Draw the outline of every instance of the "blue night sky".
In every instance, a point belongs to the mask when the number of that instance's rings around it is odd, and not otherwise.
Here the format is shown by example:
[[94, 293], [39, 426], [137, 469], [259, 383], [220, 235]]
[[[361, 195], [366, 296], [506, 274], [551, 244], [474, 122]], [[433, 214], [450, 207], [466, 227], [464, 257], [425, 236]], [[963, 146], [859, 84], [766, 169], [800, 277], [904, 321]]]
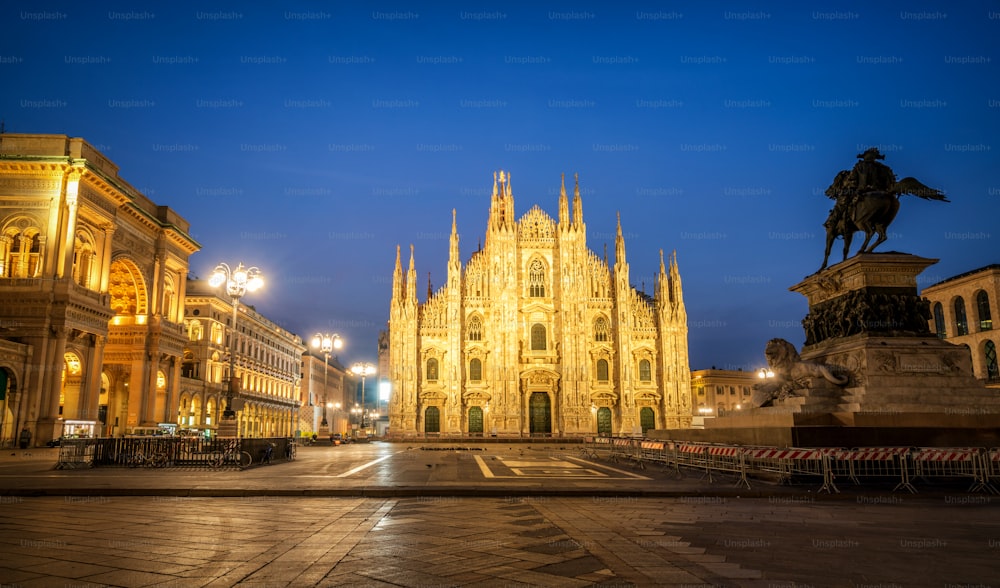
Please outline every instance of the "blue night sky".
[[806, 300], [787, 289], [820, 267], [824, 243], [823, 222], [833, 202], [821, 193], [868, 146], [879, 146], [898, 177], [912, 176], [947, 193], [952, 203], [929, 202], [906, 196], [883, 250], [941, 259], [918, 279], [921, 286], [1000, 260], [995, 240], [1000, 236], [1000, 74], [1000, 2], [855, 2], [770, 4], [766, 2], [294, 3], [179, 4], [5, 2], [0, 10], [0, 113], [8, 132], [65, 134], [85, 138], [120, 166], [122, 176], [157, 203], [170, 206], [191, 222], [191, 234], [204, 247], [191, 258], [191, 274], [206, 278], [219, 261], [260, 266], [269, 284], [244, 301], [305, 339], [317, 331], [338, 332], [347, 340], [341, 361], [375, 360], [377, 334], [387, 319], [396, 246], [414, 244], [421, 302], [429, 273], [436, 290], [444, 281], [452, 208], [457, 209], [463, 264], [483, 238], [494, 170], [510, 171], [518, 217], [536, 203], [555, 218], [560, 175], [579, 173], [590, 248], [613, 259], [616, 212], [620, 211], [633, 283], [651, 294], [660, 250], [677, 252], [689, 317], [691, 368], [757, 369], [767, 339], [780, 336], [801, 347]]

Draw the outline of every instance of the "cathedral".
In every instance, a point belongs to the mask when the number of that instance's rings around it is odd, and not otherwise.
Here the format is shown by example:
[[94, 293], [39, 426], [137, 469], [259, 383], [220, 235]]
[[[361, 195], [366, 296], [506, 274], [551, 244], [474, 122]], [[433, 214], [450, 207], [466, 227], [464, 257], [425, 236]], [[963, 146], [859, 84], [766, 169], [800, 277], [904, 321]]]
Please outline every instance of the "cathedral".
[[613, 267], [588, 248], [578, 181], [570, 204], [563, 178], [556, 221], [536, 205], [516, 220], [509, 173], [495, 173], [485, 241], [462, 268], [456, 219], [453, 211], [446, 284], [418, 303], [413, 246], [405, 276], [397, 246], [388, 335], [389, 378], [392, 388], [388, 434], [393, 437], [433, 435], [520, 437], [568, 437], [590, 435], [640, 435], [651, 429], [690, 427], [692, 412], [686, 317], [676, 253], [665, 266], [662, 251], [654, 296], [650, 297], [632, 287], [619, 217]]

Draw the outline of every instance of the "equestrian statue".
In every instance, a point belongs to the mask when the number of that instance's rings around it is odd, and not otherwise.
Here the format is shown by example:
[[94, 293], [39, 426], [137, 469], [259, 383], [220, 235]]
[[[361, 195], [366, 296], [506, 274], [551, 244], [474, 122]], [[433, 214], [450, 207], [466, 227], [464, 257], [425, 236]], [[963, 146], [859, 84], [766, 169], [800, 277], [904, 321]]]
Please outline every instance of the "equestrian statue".
[[[854, 233], [860, 231], [865, 232], [865, 239], [858, 253], [867, 253], [886, 240], [888, 227], [895, 217], [899, 209], [899, 196], [906, 194], [913, 195], [926, 200], [949, 201], [942, 191], [928, 187], [911, 176], [898, 181], [891, 168], [881, 163], [885, 156], [876, 148], [870, 148], [857, 156], [859, 160], [852, 169], [839, 172], [825, 194], [836, 202], [824, 224], [826, 228], [826, 245], [823, 263], [820, 269], [826, 269], [833, 243], [838, 236], [844, 239], [843, 260], [847, 259]], [[869, 246], [872, 239], [877, 233], [877, 239]]]

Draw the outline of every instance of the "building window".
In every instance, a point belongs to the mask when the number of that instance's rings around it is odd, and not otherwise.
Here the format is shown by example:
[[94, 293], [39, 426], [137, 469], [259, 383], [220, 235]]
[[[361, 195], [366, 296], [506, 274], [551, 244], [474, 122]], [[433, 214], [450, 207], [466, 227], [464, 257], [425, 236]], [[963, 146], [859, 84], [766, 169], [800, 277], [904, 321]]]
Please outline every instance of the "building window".
[[1000, 379], [1000, 370], [998, 370], [997, 356], [996, 347], [993, 341], [987, 340], [984, 346], [984, 355], [986, 372], [988, 380], [993, 381]]
[[607, 359], [599, 359], [597, 362], [597, 380], [600, 382], [607, 382], [609, 379], [609, 367]]
[[964, 301], [963, 297], [956, 297], [954, 304], [956, 331], [956, 336], [966, 335], [969, 333], [968, 329], [968, 325]]
[[600, 342], [608, 342], [610, 339], [610, 331], [607, 319], [603, 317], [596, 318], [594, 330], [595, 332], [595, 341]]
[[991, 312], [989, 306], [989, 297], [986, 291], [981, 290], [977, 294], [976, 301], [978, 313], [979, 325], [979, 331], [987, 331], [992, 329]]
[[942, 303], [936, 302], [933, 308], [933, 313], [935, 325], [935, 331], [938, 337], [942, 339], [946, 339], [946, 330], [944, 313]]
[[200, 320], [195, 319], [191, 321], [190, 325], [189, 336], [189, 340], [194, 341], [198, 341], [202, 340], [203, 336], [203, 329], [202, 324]]
[[639, 380], [644, 382], [648, 382], [652, 380], [651, 375], [651, 365], [649, 360], [644, 359], [639, 361]]
[[438, 378], [438, 362], [436, 358], [429, 358], [426, 363], [426, 379], [429, 381], [436, 381]]
[[697, 392], [698, 396], [704, 396], [705, 394], [705, 392], [704, 387], [700, 386], [697, 387]]
[[531, 326], [530, 337], [530, 350], [544, 350], [547, 348], [546, 343], [546, 330], [544, 325], [540, 324], [535, 324]]
[[481, 359], [475, 358], [470, 361], [469, 366], [469, 379], [476, 382], [481, 381], [482, 377], [482, 364]]
[[543, 263], [539, 260], [535, 258], [532, 262], [529, 268], [529, 297], [545, 297], [545, 271]]
[[474, 316], [470, 318], [468, 325], [468, 340], [473, 341], [482, 341], [482, 322], [479, 316]]

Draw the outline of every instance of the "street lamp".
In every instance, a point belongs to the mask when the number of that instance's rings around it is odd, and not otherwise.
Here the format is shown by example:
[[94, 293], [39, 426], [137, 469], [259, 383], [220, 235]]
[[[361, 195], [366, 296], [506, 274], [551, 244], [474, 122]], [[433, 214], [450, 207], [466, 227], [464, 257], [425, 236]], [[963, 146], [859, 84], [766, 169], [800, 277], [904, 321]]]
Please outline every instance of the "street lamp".
[[[237, 432], [235, 412], [232, 407], [233, 399], [237, 393], [238, 381], [235, 374], [236, 341], [239, 300], [248, 292], [254, 292], [263, 286], [264, 282], [258, 267], [245, 267], [241, 261], [236, 268], [231, 268], [227, 263], [220, 263], [214, 270], [208, 281], [209, 287], [216, 288], [224, 284], [226, 292], [232, 300], [232, 314], [229, 367], [229, 373], [230, 379], [226, 399], [226, 404], [219, 426], [219, 436], [234, 436]], [[224, 429], [227, 434], [223, 435]]]
[[364, 411], [366, 408], [366, 391], [365, 386], [366, 376], [372, 375], [376, 372], [376, 368], [373, 364], [365, 362], [359, 362], [352, 365], [351, 372], [357, 376], [361, 376], [362, 380], [362, 427], [366, 429], [366, 425], [364, 419], [365, 416]]
[[[331, 352], [335, 349], [339, 349], [343, 347], [343, 341], [338, 334], [325, 334], [317, 333], [312, 339], [311, 343], [313, 348], [319, 349], [325, 355], [324, 374], [324, 382], [323, 391], [324, 401], [327, 397], [328, 391], [327, 385], [328, 377], [328, 364]], [[326, 409], [324, 406], [321, 425], [321, 431], [328, 428]]]

